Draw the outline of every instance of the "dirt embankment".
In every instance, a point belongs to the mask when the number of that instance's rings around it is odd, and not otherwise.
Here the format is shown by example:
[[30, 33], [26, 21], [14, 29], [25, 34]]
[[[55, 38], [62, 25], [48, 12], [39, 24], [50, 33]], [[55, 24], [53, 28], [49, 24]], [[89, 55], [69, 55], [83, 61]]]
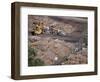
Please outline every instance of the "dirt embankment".
[[[88, 56], [87, 55], [87, 48], [85, 47], [84, 46], [85, 43], [82, 41], [80, 40], [83, 40], [85, 34], [84, 34], [86, 30], [87, 27], [85, 26], [88, 24], [84, 23], [86, 24], [83, 23], [83, 24], [79, 22], [75, 22], [67, 20], [62, 21], [48, 16], [34, 16], [30, 15], [29, 18], [28, 24], [29, 28], [29, 39], [28, 37], [29, 46], [31, 46], [31, 48], [35, 48], [37, 51], [36, 56], [32, 59], [38, 59], [36, 58], [43, 60], [45, 64], [43, 65], [57, 65], [74, 64], [85, 64], [89, 63], [87, 61]], [[49, 35], [45, 35], [45, 36], [42, 34], [38, 35], [34, 35], [34, 36], [30, 34], [30, 29], [31, 31], [33, 27], [34, 28], [33, 22], [37, 22], [40, 21], [44, 22], [45, 27], [46, 26], [49, 26], [54, 25], [55, 27], [55, 29], [59, 29], [63, 31], [67, 34], [68, 34], [72, 41], [75, 38], [79, 37], [76, 42], [71, 41], [73, 42], [67, 40], [68, 37], [64, 37], [64, 39], [62, 36], [54, 37], [55, 35], [53, 36]], [[83, 33], [84, 28], [85, 30]]]

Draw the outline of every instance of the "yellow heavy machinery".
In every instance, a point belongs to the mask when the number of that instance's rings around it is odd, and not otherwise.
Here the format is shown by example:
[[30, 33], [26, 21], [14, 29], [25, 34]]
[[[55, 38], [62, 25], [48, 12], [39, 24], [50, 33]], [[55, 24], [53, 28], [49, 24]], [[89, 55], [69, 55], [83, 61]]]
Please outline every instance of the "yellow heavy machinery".
[[43, 33], [43, 29], [44, 27], [43, 22], [40, 22], [36, 24], [35, 27], [36, 28], [33, 28], [32, 32], [37, 35], [42, 34]]

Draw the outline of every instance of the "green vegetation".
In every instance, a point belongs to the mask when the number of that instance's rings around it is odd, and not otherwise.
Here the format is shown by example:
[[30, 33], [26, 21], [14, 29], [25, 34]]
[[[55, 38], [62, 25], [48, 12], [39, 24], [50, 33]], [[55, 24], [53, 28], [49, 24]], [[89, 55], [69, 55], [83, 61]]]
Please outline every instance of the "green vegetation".
[[84, 37], [83, 41], [85, 45], [84, 46], [86, 49], [88, 45], [87, 41], [87, 37]]
[[31, 48], [29, 45], [28, 50], [28, 66], [40, 66], [44, 65], [44, 61], [40, 60], [42, 59], [36, 58], [35, 58], [37, 54], [37, 50], [35, 48]]
[[36, 59], [34, 59], [32, 63], [33, 66], [41, 66], [46, 65], [43, 63], [45, 62], [38, 58]]
[[37, 50], [34, 48], [28, 47], [28, 55], [31, 56], [36, 56]]
[[88, 35], [87, 31], [84, 35], [83, 42], [85, 44], [84, 47], [87, 48], [88, 44]]

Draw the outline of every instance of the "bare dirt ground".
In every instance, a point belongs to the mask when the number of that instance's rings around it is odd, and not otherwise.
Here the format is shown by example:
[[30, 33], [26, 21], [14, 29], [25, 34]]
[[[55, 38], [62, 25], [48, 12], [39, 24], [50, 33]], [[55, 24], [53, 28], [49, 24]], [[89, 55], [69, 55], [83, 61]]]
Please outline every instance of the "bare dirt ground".
[[[33, 66], [54, 65], [64, 65], [69, 64], [67, 65], [74, 64], [87, 64], [88, 57], [87, 50], [87, 22], [84, 20], [88, 20], [85, 18], [79, 18], [78, 20], [78, 17], [61, 17], [45, 16], [37, 16], [29, 15], [28, 18], [28, 30], [29, 28], [28, 34], [29, 32], [28, 43], [29, 47], [32, 47], [30, 48], [36, 50], [31, 52], [35, 52], [35, 56], [31, 56], [33, 55], [33, 53], [28, 55], [29, 57], [28, 64], [29, 66]], [[32, 35], [31, 32], [32, 29], [36, 27], [32, 24], [35, 22], [40, 22], [41, 20], [44, 24], [44, 26], [51, 28], [53, 28], [49, 26], [53, 25], [55, 29], [58, 29], [65, 33], [66, 34], [59, 35], [61, 34], [54, 34], [48, 33], [50, 34], [45, 33], [37, 35]]]

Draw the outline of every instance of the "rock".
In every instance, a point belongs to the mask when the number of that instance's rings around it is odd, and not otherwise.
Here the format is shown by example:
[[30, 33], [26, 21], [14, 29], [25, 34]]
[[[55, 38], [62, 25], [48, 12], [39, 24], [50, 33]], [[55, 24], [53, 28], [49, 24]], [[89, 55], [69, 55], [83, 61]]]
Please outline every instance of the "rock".
[[58, 59], [58, 57], [55, 57], [54, 60], [57, 61]]
[[50, 29], [47, 25], [47, 28], [45, 25], [44, 29], [43, 29], [45, 34], [50, 34]]
[[59, 32], [58, 30], [58, 35], [63, 36], [67, 35], [66, 34], [64, 31], [60, 30]]
[[60, 64], [62, 65], [66, 64], [64, 63], [64, 62]]
[[37, 41], [41, 39], [41, 37], [35, 36], [29, 36], [29, 38], [28, 36], [29, 40], [33, 41]]

